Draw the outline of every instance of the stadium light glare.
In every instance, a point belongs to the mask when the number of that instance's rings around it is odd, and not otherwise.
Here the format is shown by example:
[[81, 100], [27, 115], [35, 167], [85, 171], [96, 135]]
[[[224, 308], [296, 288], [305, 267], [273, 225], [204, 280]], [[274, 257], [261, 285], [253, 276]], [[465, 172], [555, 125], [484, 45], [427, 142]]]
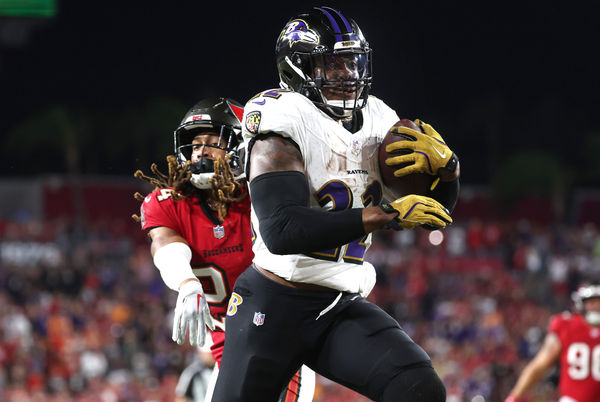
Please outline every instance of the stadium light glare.
[[430, 243], [431, 244], [435, 246], [439, 245], [443, 242], [444, 238], [444, 234], [439, 230], [434, 230], [429, 233], [429, 235], [428, 239]]

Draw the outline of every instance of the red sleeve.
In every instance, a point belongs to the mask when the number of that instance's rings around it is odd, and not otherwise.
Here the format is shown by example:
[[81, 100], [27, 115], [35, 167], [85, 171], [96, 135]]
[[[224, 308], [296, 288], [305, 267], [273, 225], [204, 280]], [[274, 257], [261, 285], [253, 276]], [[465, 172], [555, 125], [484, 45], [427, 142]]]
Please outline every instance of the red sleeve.
[[141, 226], [142, 230], [147, 230], [156, 227], [163, 226], [171, 228], [179, 233], [180, 229], [176, 212], [175, 203], [170, 194], [170, 189], [162, 189], [153, 192], [146, 196], [140, 208]]
[[550, 320], [549, 325], [548, 332], [552, 332], [559, 336], [564, 327], [567, 325], [567, 321], [571, 318], [571, 313], [567, 312], [563, 312], [563, 313], [552, 316]]

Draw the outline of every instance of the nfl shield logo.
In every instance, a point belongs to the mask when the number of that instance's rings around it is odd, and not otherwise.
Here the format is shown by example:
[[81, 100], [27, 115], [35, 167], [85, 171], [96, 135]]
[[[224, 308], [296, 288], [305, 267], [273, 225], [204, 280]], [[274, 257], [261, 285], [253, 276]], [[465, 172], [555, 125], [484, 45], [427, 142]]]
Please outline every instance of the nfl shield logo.
[[352, 153], [354, 153], [356, 155], [360, 154], [360, 153], [362, 149], [362, 142], [357, 139], [353, 139], [351, 143], [351, 147]]
[[253, 323], [257, 326], [263, 325], [264, 324], [265, 314], [259, 312], [255, 312], [253, 320]]
[[213, 227], [213, 231], [214, 237], [218, 239], [222, 239], [225, 235], [224, 227], [220, 225]]

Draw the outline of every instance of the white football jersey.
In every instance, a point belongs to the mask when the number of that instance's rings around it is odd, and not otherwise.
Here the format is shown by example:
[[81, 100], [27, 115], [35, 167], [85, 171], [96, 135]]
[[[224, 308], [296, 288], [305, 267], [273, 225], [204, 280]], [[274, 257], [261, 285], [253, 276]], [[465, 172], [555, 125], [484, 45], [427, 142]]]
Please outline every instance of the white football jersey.
[[[291, 139], [299, 146], [311, 194], [310, 207], [329, 211], [378, 205], [384, 195], [378, 165], [378, 147], [388, 131], [399, 119], [396, 113], [379, 99], [370, 96], [366, 105], [362, 110], [363, 121], [362, 128], [353, 134], [346, 130], [341, 123], [333, 119], [319, 109], [306, 97], [298, 93], [280, 89], [273, 89], [262, 93], [248, 101], [244, 109], [243, 132], [245, 142], [262, 133], [276, 133]], [[310, 254], [276, 255], [269, 252], [260, 235], [260, 225], [252, 207], [252, 222], [256, 238], [253, 248], [255, 254], [254, 263], [290, 281], [313, 283], [342, 291], [359, 292], [367, 271], [363, 257], [371, 242], [371, 234], [331, 250], [315, 250]]]

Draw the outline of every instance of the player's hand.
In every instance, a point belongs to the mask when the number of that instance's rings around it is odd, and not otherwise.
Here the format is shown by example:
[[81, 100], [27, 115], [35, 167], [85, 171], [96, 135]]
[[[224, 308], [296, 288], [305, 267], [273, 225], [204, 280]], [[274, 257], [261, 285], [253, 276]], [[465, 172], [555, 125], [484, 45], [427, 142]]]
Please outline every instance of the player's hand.
[[183, 284], [180, 288], [174, 314], [174, 318], [172, 339], [180, 345], [184, 343], [185, 339], [186, 329], [189, 329], [189, 340], [191, 345], [203, 346], [206, 335], [208, 326], [213, 331], [215, 327], [210, 314], [210, 310], [203, 291], [200, 282], [196, 281], [191, 281]]
[[393, 132], [407, 136], [414, 140], [409, 140], [397, 141], [386, 146], [386, 151], [389, 152], [404, 150], [411, 150], [412, 152], [406, 154], [390, 157], [385, 160], [385, 163], [390, 166], [401, 165], [406, 165], [396, 170], [393, 174], [397, 177], [401, 177], [414, 173], [426, 173], [437, 176], [442, 173], [440, 169], [446, 170], [450, 173], [455, 172], [458, 161], [457, 157], [446, 144], [441, 136], [432, 126], [416, 119], [415, 123], [419, 125], [423, 133], [407, 127], [399, 126], [392, 127]]
[[395, 212], [398, 215], [393, 220], [383, 227], [397, 230], [408, 229], [412, 229], [417, 226], [426, 224], [438, 228], [442, 228], [453, 221], [448, 211], [444, 206], [434, 199], [429, 197], [412, 194], [396, 200], [388, 204], [383, 204], [379, 206], [387, 213]]

